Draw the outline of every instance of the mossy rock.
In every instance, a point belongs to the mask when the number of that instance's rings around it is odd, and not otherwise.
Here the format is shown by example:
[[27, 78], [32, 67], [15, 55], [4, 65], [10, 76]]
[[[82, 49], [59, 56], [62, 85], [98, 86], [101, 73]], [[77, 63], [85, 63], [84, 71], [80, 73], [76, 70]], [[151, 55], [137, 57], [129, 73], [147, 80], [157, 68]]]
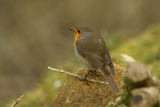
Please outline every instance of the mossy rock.
[[[80, 79], [76, 77], [72, 77], [68, 82], [62, 89], [55, 101], [53, 106], [56, 107], [74, 107], [78, 106], [89, 107], [94, 107], [92, 106], [99, 107], [97, 106], [105, 107], [109, 101], [113, 101], [114, 100], [118, 97], [119, 97], [121, 93], [123, 76], [125, 71], [125, 68], [117, 64], [113, 64], [115, 65], [115, 76], [113, 77], [119, 89], [119, 93], [116, 93], [116, 94], [112, 92], [109, 85], [96, 83], [92, 82], [88, 82], [79, 80]], [[104, 80], [104, 78], [102, 76], [98, 75], [94, 72], [90, 72], [90, 73], [88, 76], [88, 78], [96, 79], [100, 80]], [[84, 72], [84, 70], [80, 70], [76, 73], [81, 74], [85, 73]]]

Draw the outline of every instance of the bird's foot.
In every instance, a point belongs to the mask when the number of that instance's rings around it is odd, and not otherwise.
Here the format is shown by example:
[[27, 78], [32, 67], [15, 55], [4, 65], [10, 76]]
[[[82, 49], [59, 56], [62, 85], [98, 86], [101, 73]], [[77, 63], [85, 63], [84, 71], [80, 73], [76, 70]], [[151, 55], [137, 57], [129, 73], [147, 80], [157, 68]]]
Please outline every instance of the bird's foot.
[[89, 85], [87, 79], [86, 80], [87, 76], [88, 75], [81, 76], [83, 75], [78, 75], [82, 78], [77, 79], [80, 81], [85, 81], [87, 85]]

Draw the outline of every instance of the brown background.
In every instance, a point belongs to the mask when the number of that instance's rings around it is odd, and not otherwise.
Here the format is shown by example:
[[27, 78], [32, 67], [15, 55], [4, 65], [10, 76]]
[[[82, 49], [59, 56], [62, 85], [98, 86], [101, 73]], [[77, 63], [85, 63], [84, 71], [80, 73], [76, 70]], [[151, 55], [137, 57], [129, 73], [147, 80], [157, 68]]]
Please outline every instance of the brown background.
[[93, 0], [83, 0], [79, 1], [75, 0], [0, 0], [0, 105], [4, 101], [8, 100], [14, 95], [20, 94], [24, 92], [34, 86], [39, 77], [44, 74], [46, 69], [48, 65], [53, 66], [59, 65], [63, 63], [73, 54], [72, 50], [73, 34], [67, 30], [68, 28], [78, 24], [89, 24], [93, 26], [101, 33], [105, 32], [110, 35], [121, 34], [131, 36], [137, 35], [149, 26], [157, 24], [160, 22], [160, 0], [101, 0], [97, 1]]

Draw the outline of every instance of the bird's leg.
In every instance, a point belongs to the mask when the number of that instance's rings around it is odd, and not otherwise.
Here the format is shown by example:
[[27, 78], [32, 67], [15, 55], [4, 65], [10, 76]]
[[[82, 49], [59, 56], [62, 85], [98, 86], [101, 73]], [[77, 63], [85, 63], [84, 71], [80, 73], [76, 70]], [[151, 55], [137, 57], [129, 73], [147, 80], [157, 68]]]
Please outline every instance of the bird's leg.
[[86, 84], [89, 85], [87, 79], [86, 79], [90, 71], [91, 70], [85, 70], [85, 74], [82, 75], [84, 76], [80, 75], [81, 77], [82, 78], [78, 80], [82, 81], [86, 81]]
[[90, 71], [91, 70], [87, 71], [86, 75], [82, 78], [84, 79], [85, 81], [87, 77]]
[[88, 75], [90, 71], [86, 70], [85, 69], [85, 73], [82, 75], [81, 73], [80, 77], [81, 75], [81, 80], [80, 78], [81, 81], [86, 80], [86, 78]]

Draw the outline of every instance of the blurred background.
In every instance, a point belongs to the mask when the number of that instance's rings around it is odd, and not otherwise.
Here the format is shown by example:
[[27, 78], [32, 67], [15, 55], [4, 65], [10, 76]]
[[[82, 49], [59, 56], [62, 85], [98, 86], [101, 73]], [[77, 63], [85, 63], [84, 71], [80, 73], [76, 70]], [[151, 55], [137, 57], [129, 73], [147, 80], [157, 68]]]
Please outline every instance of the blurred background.
[[160, 0], [102, 0], [98, 1], [92, 0], [83, 0], [79, 1], [75, 0], [34, 0], [0, 0], [0, 106], [4, 106], [11, 103], [21, 95], [25, 94], [24, 101], [18, 106], [43, 106], [47, 107], [52, 104], [61, 87], [69, 78], [65, 75], [54, 73], [47, 70], [47, 66], [56, 67], [75, 72], [80, 67], [75, 58], [73, 52], [73, 33], [67, 29], [78, 24], [89, 24], [98, 30], [105, 40], [109, 49], [114, 62], [124, 65], [119, 56], [122, 52], [128, 54], [134, 57], [135, 59], [144, 63], [152, 70], [154, 75], [160, 77], [158, 73], [160, 61], [160, 20]]

